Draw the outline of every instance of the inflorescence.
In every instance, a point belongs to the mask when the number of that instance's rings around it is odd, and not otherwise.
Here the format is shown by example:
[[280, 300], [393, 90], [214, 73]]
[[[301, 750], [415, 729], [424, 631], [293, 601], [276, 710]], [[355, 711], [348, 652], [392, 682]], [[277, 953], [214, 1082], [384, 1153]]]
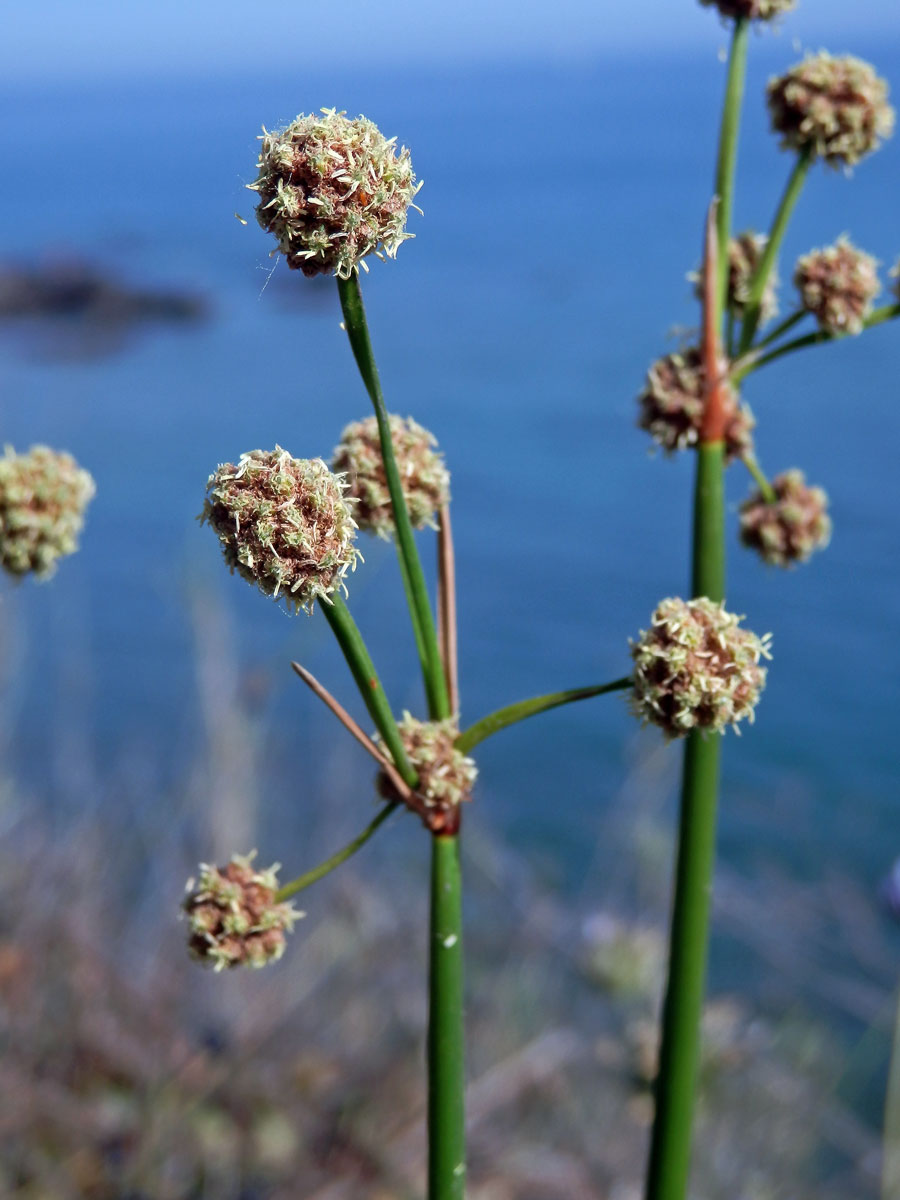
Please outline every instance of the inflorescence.
[[743, 544], [757, 551], [766, 563], [784, 567], [807, 561], [814, 551], [828, 545], [831, 533], [831, 522], [827, 512], [828, 498], [823, 488], [807, 486], [802, 470], [792, 469], [777, 476], [771, 483], [776, 499], [770, 501], [757, 489], [740, 507], [740, 537]]
[[406, 148], [397, 149], [395, 137], [387, 140], [373, 123], [362, 116], [352, 119], [332, 109], [322, 109], [322, 115], [301, 115], [283, 129], [263, 132], [257, 178], [249, 187], [261, 196], [256, 211], [259, 224], [274, 235], [290, 267], [299, 269], [306, 275], [331, 274], [348, 279], [365, 256], [394, 257], [403, 241], [414, 236], [405, 230], [407, 211], [419, 189]]
[[[377, 419], [373, 416], [346, 426], [334, 454], [333, 469], [347, 477], [348, 497], [355, 501], [354, 516], [359, 527], [388, 539], [394, 532], [393, 513], [381, 451]], [[449, 500], [449, 473], [433, 435], [412, 419], [391, 415], [389, 419], [393, 448], [411, 524], [415, 528], [435, 527], [435, 515]]]
[[[648, 371], [644, 389], [638, 398], [640, 411], [638, 424], [669, 454], [698, 444], [705, 403], [705, 381], [699, 349], [692, 348], [679, 353], [666, 355], [654, 363]], [[727, 399], [729, 414], [725, 431], [725, 454], [727, 462], [751, 452], [753, 446], [752, 433], [755, 421], [748, 408], [740, 403], [732, 390], [728, 388]]]
[[[407, 755], [419, 778], [416, 791], [429, 808], [454, 808], [471, 797], [471, 792], [478, 774], [475, 762], [457, 750], [454, 743], [459, 733], [458, 725], [454, 719], [422, 721], [406, 712], [397, 726]], [[391, 785], [384, 775], [379, 780], [379, 788], [387, 797], [392, 797]]]
[[354, 569], [360, 553], [354, 547], [356, 524], [345, 496], [346, 484], [341, 477], [332, 473], [321, 459], [295, 459], [278, 446], [271, 452], [256, 450], [242, 455], [239, 464], [222, 464], [208, 480], [207, 497], [200, 519], [210, 525], [220, 540], [228, 567], [273, 598], [283, 597], [290, 609], [310, 611], [317, 597], [324, 600], [340, 586], [348, 569]]
[[47, 578], [56, 570], [57, 559], [76, 552], [86, 508], [96, 491], [93, 477], [68, 454], [54, 451], [44, 445], [35, 445], [28, 452], [19, 454], [7, 445], [0, 461], [0, 563], [8, 573], [20, 577], [32, 573], [39, 578]]
[[863, 331], [865, 318], [870, 314], [873, 302], [881, 290], [877, 259], [853, 246], [846, 237], [841, 237], [836, 243], [823, 249], [817, 249], [798, 259], [793, 280], [799, 291], [802, 306], [815, 317], [821, 329], [831, 334], [857, 334]]
[[762, 21], [772, 20], [795, 7], [796, 0], [701, 0], [701, 5], [717, 7], [723, 17], [734, 19], [744, 19]]
[[199, 881], [188, 881], [188, 894], [182, 905], [189, 921], [189, 950], [194, 957], [218, 971], [242, 965], [257, 969], [279, 959], [284, 952], [287, 933], [292, 931], [295, 921], [304, 915], [290, 904], [276, 902], [278, 863], [261, 871], [253, 868], [255, 851], [246, 856], [235, 855], [224, 868], [201, 863]]
[[759, 665], [762, 658], [769, 658], [769, 634], [761, 639], [752, 632], [739, 628], [740, 617], [726, 611], [724, 607], [704, 597], [686, 602], [675, 597], [661, 602], [652, 616], [651, 627], [630, 644], [634, 662], [633, 711], [645, 721], [660, 726], [668, 738], [682, 737], [694, 729], [721, 733], [744, 718], [753, 719], [753, 711], [765, 683], [766, 669]]
[[782, 135], [782, 146], [826, 161], [831, 165], [852, 166], [878, 147], [881, 140], [891, 135], [894, 125], [894, 110], [887, 101], [888, 86], [869, 64], [852, 56], [833, 57], [824, 51], [808, 57], [768, 83], [767, 94], [773, 129]]

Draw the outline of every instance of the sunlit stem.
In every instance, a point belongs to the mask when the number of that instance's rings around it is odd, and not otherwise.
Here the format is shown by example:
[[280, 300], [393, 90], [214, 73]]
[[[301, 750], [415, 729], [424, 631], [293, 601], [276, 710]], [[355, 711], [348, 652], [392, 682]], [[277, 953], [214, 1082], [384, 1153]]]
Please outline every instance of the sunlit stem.
[[745, 18], [738, 18], [735, 22], [730, 50], [716, 171], [716, 193], [719, 199], [717, 218], [718, 241], [721, 251], [719, 263], [716, 320], [718, 326], [727, 303], [729, 264], [728, 251], [730, 242], [733, 206], [734, 182], [738, 148], [741, 107], [745, 82], [749, 21]]

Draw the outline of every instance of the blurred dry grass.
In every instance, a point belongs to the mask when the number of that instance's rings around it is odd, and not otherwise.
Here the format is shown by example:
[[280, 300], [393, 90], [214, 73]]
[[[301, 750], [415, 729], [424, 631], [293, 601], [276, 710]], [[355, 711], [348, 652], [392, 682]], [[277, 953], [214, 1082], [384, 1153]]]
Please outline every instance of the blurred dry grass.
[[[187, 959], [175, 911], [184, 880], [199, 852], [220, 859], [253, 843], [265, 787], [257, 686], [236, 668], [226, 614], [203, 601], [196, 623], [198, 693], [206, 736], [178, 802], [191, 819], [171, 825], [151, 819], [158, 796], [135, 794], [119, 822], [104, 818], [92, 806], [61, 835], [6, 784], [0, 845], [0, 1195], [33, 1200], [358, 1200], [406, 1200], [424, 1192], [425, 877], [410, 840], [386, 835], [324, 885], [284, 962], [263, 972], [212, 977]], [[603, 906], [556, 897], [472, 820], [468, 842], [471, 1200], [638, 1200], [655, 1057], [655, 1020], [662, 978], [669, 839], [657, 813], [662, 784], [658, 761], [643, 759], [612, 806], [602, 863]], [[699, 1200], [860, 1200], [877, 1195], [878, 1134], [843, 1101], [840, 1086], [854, 1062], [840, 1028], [849, 1021], [883, 1052], [894, 963], [890, 939], [869, 898], [836, 874], [811, 887], [774, 876], [754, 884], [721, 871], [717, 894], [718, 924], [758, 966], [756, 998], [714, 995], [707, 1016], [694, 1193]], [[834, 971], [834, 947], [845, 943], [846, 970]]]

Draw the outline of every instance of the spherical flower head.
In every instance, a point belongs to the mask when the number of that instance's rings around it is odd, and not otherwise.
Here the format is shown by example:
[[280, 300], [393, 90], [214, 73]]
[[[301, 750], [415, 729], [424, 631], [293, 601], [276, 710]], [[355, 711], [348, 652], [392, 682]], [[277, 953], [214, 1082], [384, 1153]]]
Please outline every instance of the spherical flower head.
[[789, 567], [794, 563], [807, 561], [815, 550], [824, 548], [830, 540], [831, 522], [827, 512], [828, 498], [823, 488], [807, 486], [802, 470], [793, 469], [780, 474], [771, 482], [776, 499], [769, 502], [758, 489], [740, 507], [740, 537], [743, 544], [757, 551], [765, 562], [776, 566]]
[[366, 256], [394, 257], [403, 241], [414, 236], [405, 230], [407, 211], [419, 189], [406, 148], [397, 149], [395, 137], [387, 140], [373, 123], [362, 116], [352, 119], [332, 109], [322, 109], [322, 115], [301, 115], [282, 130], [262, 132], [258, 179], [248, 186], [260, 194], [256, 211], [259, 224], [274, 235], [290, 267], [300, 269], [305, 275], [330, 274], [347, 279]]
[[769, 21], [795, 8], [796, 0], [701, 0], [702, 5], [717, 7], [723, 17], [735, 20], [742, 19], [761, 21]]
[[341, 585], [347, 570], [355, 567], [359, 554], [353, 544], [357, 528], [344, 494], [345, 481], [332, 473], [321, 459], [295, 459], [278, 445], [272, 452], [256, 450], [242, 455], [238, 464], [224, 464], [210, 477], [201, 522], [209, 523], [220, 540], [228, 567], [275, 599], [283, 597], [289, 609], [310, 611], [317, 597], [326, 600]]
[[872, 310], [872, 302], [881, 290], [876, 259], [853, 246], [846, 237], [841, 237], [834, 245], [813, 251], [797, 260], [793, 280], [800, 293], [802, 306], [815, 317], [821, 329], [832, 334], [857, 334], [863, 331], [865, 319]]
[[807, 57], [782, 76], [771, 79], [766, 90], [773, 129], [782, 135], [781, 146], [823, 158], [831, 165], [851, 166], [876, 149], [893, 131], [895, 111], [887, 102], [888, 87], [869, 64], [852, 56], [832, 57], [824, 51]]
[[187, 886], [188, 894], [182, 905], [189, 923], [189, 950], [193, 957], [218, 971], [239, 966], [259, 968], [279, 959], [285, 951], [286, 933], [291, 932], [295, 921], [305, 915], [295, 910], [291, 904], [276, 902], [278, 863], [265, 870], [254, 869], [255, 851], [246, 856], [235, 855], [224, 868], [201, 863], [199, 881], [190, 880]]
[[[388, 539], [394, 532], [393, 512], [384, 467], [376, 418], [373, 416], [346, 426], [334, 454], [333, 469], [346, 476], [349, 497], [356, 501], [354, 515], [359, 528]], [[449, 500], [449, 473], [432, 434], [410, 418], [391, 415], [389, 419], [392, 443], [411, 524], [415, 528], [435, 527], [435, 515]]]
[[762, 639], [738, 626], [742, 618], [726, 611], [724, 607], [704, 597], [689, 601], [673, 598], [662, 601], [651, 618], [651, 627], [630, 644], [634, 665], [633, 710], [646, 722], [660, 726], [668, 738], [682, 737], [694, 729], [718, 733], [746, 718], [751, 720], [765, 681], [766, 671], [759, 660], [769, 657], [769, 634]]
[[[692, 348], [680, 353], [667, 355], [655, 362], [648, 371], [644, 390], [638, 398], [639, 412], [638, 426], [648, 432], [667, 454], [697, 445], [703, 417], [705, 398], [705, 382], [699, 349]], [[751, 451], [753, 446], [752, 431], [755, 421], [749, 409], [740, 403], [731, 391], [727, 400], [729, 413], [725, 434], [725, 455], [728, 462]]]
[[36, 445], [20, 455], [7, 445], [0, 461], [0, 563], [10, 574], [19, 577], [32, 573], [39, 578], [47, 578], [56, 570], [57, 559], [76, 552], [86, 508], [96, 491], [93, 478], [69, 454], [54, 451], [44, 445]]
[[[471, 798], [471, 791], [478, 774], [475, 762], [457, 750], [454, 743], [460, 731], [454, 719], [421, 722], [406, 711], [398, 726], [399, 733], [410, 762], [420, 778], [415, 790], [429, 808], [452, 808]], [[392, 797], [391, 785], [385, 776], [380, 776], [379, 788], [385, 796]]]

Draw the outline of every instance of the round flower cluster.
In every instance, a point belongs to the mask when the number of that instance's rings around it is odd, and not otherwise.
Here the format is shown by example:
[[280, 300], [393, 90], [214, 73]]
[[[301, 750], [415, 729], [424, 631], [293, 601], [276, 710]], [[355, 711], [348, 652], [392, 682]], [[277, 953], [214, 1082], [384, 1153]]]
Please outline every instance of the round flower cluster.
[[[406, 711], [398, 727], [404, 748], [419, 778], [416, 791], [429, 807], [436, 808], [454, 807], [469, 799], [478, 773], [475, 762], [457, 750], [454, 743], [459, 731], [455, 720], [420, 721]], [[392, 796], [391, 785], [382, 775], [379, 779], [379, 789], [387, 796]]]
[[[667, 454], [697, 445], [704, 412], [705, 384], [699, 349], [693, 348], [680, 353], [667, 355], [655, 362], [648, 371], [644, 390], [638, 398], [640, 411], [638, 426], [648, 432]], [[729, 413], [725, 434], [725, 457], [729, 462], [753, 449], [752, 431], [756, 422], [748, 408], [740, 404], [733, 392], [729, 392]]]
[[[394, 531], [393, 511], [388, 490], [376, 418], [373, 416], [347, 426], [334, 453], [333, 470], [347, 475], [348, 497], [356, 501], [354, 515], [359, 527], [387, 539]], [[449, 474], [434, 436], [412, 419], [391, 415], [389, 419], [392, 442], [410, 520], [414, 528], [434, 527], [436, 512], [449, 501]]]
[[669, 739], [682, 736], [694, 729], [719, 733], [743, 719], [753, 719], [753, 711], [765, 683], [766, 670], [759, 665], [761, 658], [769, 658], [769, 634], [762, 639], [738, 626], [741, 619], [705, 597], [686, 602], [676, 598], [663, 600], [652, 616], [651, 627], [630, 644], [634, 667], [632, 704], [636, 715], [661, 727]]
[[740, 536], [743, 544], [757, 551], [766, 563], [784, 567], [796, 562], [806, 562], [815, 550], [827, 546], [831, 532], [831, 522], [827, 514], [828, 497], [823, 488], [807, 486], [802, 470], [794, 469], [780, 474], [771, 482], [776, 499], [769, 502], [758, 489], [740, 506]]
[[765, 20], [771, 20], [777, 17], [782, 13], [792, 10], [795, 6], [797, 0], [700, 0], [704, 6], [714, 6], [718, 8], [723, 17], [734, 19]]
[[310, 611], [317, 597], [325, 599], [341, 585], [348, 568], [354, 568], [359, 555], [353, 544], [357, 528], [344, 494], [346, 483], [331, 472], [321, 459], [295, 459], [278, 446], [271, 453], [258, 450], [243, 454], [238, 465], [222, 464], [207, 482], [207, 497], [200, 519], [211, 526], [221, 542], [227, 566], [274, 599], [283, 596], [289, 608]]
[[403, 240], [415, 236], [405, 231], [406, 213], [419, 189], [406, 148], [396, 149], [396, 138], [386, 139], [372, 122], [361, 116], [353, 120], [332, 109], [322, 109], [322, 115], [301, 115], [285, 128], [272, 132], [264, 130], [258, 163], [259, 175], [249, 187], [261, 196], [256, 211], [259, 224], [274, 235], [290, 267], [299, 269], [306, 275], [333, 274], [347, 279], [366, 255], [394, 257]]
[[282, 957], [286, 943], [285, 933], [291, 932], [295, 921], [305, 915], [288, 903], [276, 903], [278, 863], [265, 870], [255, 870], [252, 861], [255, 856], [255, 852], [246, 856], [234, 855], [229, 863], [222, 868], [201, 863], [199, 881], [188, 881], [188, 894], [183, 904], [189, 923], [189, 950], [193, 956], [218, 971], [241, 965], [258, 968]]
[[69, 454], [56, 452], [43, 445], [35, 445], [26, 453], [18, 454], [7, 445], [0, 461], [0, 564], [11, 574], [20, 577], [32, 572], [41, 579], [52, 575], [59, 558], [74, 553], [78, 547], [78, 535], [83, 527], [85, 510], [96, 491], [93, 478]]
[[797, 260], [793, 281], [799, 291], [803, 308], [814, 315], [821, 329], [832, 334], [857, 334], [862, 331], [865, 318], [871, 313], [873, 301], [881, 290], [876, 259], [853, 246], [846, 237], [841, 237], [834, 245], [813, 251]]
[[833, 57], [821, 51], [794, 65], [785, 75], [771, 79], [766, 90], [773, 128], [782, 135], [781, 146], [825, 159], [831, 165], [852, 165], [877, 148], [881, 140], [893, 133], [894, 111], [887, 101], [888, 87], [869, 64], [853, 56]]

